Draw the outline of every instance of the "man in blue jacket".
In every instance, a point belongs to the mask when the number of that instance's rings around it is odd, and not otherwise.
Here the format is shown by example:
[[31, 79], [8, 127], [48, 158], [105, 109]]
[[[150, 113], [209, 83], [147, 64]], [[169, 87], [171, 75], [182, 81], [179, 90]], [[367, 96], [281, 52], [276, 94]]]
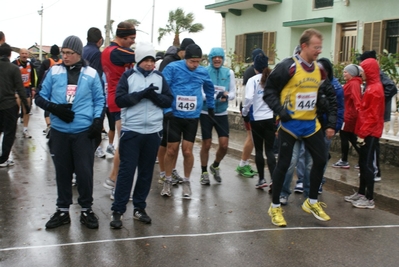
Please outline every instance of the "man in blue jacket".
[[63, 63], [52, 67], [47, 73], [36, 96], [35, 103], [40, 107], [50, 112], [52, 127], [49, 143], [50, 151], [55, 167], [58, 197], [56, 202], [57, 210], [46, 224], [46, 228], [54, 228], [70, 223], [69, 207], [72, 203], [72, 174], [76, 173], [77, 187], [79, 194], [78, 203], [81, 207], [80, 222], [90, 229], [98, 228], [98, 219], [92, 210], [93, 198], [93, 174], [94, 152], [101, 139], [101, 134], [105, 101], [100, 78], [96, 70], [88, 66], [82, 58], [82, 52], [83, 44], [77, 36], [69, 36], [64, 41], [62, 47]]
[[176, 61], [168, 64], [162, 72], [171, 90], [174, 97], [172, 107], [164, 110], [167, 127], [167, 150], [165, 158], [165, 175], [166, 177], [161, 194], [163, 196], [171, 196], [172, 174], [174, 159], [178, 151], [181, 140], [183, 134], [182, 149], [184, 160], [183, 198], [191, 199], [190, 176], [194, 161], [193, 152], [193, 147], [197, 131], [199, 119], [203, 104], [203, 100], [202, 89], [206, 96], [206, 102], [209, 116], [213, 117], [215, 104], [214, 101], [214, 86], [206, 69], [200, 65], [202, 54], [201, 48], [195, 44], [189, 44], [185, 51], [185, 60]]

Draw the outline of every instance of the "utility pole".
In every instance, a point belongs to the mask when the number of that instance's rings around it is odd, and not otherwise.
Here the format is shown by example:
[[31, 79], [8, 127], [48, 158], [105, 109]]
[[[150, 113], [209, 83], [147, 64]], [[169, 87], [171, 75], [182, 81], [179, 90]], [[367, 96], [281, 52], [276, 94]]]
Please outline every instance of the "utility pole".
[[105, 47], [109, 46], [110, 42], [110, 33], [111, 23], [110, 19], [111, 9], [111, 0], [108, 0], [107, 5], [106, 23], [105, 41], [104, 43]]
[[152, 15], [152, 23], [151, 38], [151, 43], [153, 43], [154, 27], [154, 21], [155, 5], [155, 0], [153, 0], [153, 4]]
[[39, 60], [42, 61], [42, 43], [43, 27], [43, 3], [41, 6], [41, 10], [38, 10], [38, 13], [41, 17], [41, 24], [40, 37], [39, 54]]

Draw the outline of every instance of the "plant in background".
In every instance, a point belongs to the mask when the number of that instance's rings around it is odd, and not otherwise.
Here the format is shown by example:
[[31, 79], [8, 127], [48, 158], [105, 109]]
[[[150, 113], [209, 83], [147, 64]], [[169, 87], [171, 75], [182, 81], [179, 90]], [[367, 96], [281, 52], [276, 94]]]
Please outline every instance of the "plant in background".
[[389, 78], [395, 82], [395, 84], [399, 84], [399, 75], [397, 67], [399, 61], [398, 58], [399, 54], [393, 54], [384, 49], [382, 55], [381, 53], [378, 57], [379, 63], [381, 70], [387, 74]]
[[236, 79], [237, 78], [239, 78], [243, 77], [243, 75], [248, 65], [249, 64], [244, 63], [245, 61], [240, 59], [238, 55], [233, 52], [231, 48], [227, 54], [227, 59], [228, 57], [230, 61], [230, 65], [229, 68], [232, 69], [235, 74]]

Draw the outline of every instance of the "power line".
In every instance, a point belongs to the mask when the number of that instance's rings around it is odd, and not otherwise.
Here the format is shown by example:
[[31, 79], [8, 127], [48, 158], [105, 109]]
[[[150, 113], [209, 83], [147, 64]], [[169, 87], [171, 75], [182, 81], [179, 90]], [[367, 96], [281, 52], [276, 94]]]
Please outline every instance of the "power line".
[[[12, 20], [28, 16], [35, 14], [36, 14], [37, 11], [34, 12], [28, 13], [27, 13], [23, 15], [21, 15], [14, 17], [1, 20], [0, 21], [1, 22]], [[45, 10], [46, 10], [50, 8], [62, 0], [57, 0], [57, 1], [45, 8], [42, 9]]]

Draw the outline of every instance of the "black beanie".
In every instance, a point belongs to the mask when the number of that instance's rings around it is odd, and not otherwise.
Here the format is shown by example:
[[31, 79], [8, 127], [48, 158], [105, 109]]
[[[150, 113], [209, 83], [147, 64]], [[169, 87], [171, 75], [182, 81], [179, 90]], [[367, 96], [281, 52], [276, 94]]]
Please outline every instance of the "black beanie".
[[87, 41], [89, 42], [96, 43], [101, 39], [103, 39], [101, 32], [98, 28], [93, 27], [89, 29], [87, 33]]
[[256, 57], [255, 55], [254, 64], [253, 63], [255, 70], [256, 70], [260, 73], [262, 73], [264, 69], [268, 67], [268, 57], [263, 54], [258, 54]]
[[366, 59], [371, 58], [377, 59], [376, 52], [377, 51], [372, 50], [370, 51], [365, 51], [360, 57], [360, 61], [362, 61]]
[[60, 52], [59, 47], [55, 44], [51, 47], [50, 52], [50, 53], [52, 56], [56, 56], [60, 54]]
[[190, 38], [184, 38], [180, 46], [180, 50], [185, 50], [187, 47], [188, 46], [191, 44], [195, 44], [195, 42]]
[[194, 44], [191, 44], [187, 46], [185, 50], [185, 59], [196, 58], [202, 58], [202, 51], [200, 47], [198, 45]]

